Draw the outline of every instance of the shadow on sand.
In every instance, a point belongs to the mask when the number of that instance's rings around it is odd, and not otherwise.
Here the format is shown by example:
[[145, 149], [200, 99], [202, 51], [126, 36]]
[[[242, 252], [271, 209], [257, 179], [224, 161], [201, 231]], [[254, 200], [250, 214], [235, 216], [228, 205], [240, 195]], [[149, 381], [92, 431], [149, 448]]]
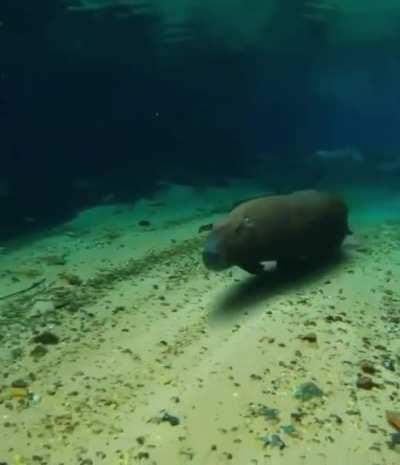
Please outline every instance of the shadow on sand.
[[273, 272], [250, 277], [227, 290], [216, 303], [212, 312], [210, 319], [215, 321], [228, 319], [249, 310], [249, 308], [278, 294], [282, 294], [294, 288], [299, 289], [309, 284], [348, 261], [349, 256], [342, 251], [335, 256], [321, 262], [310, 264], [300, 264], [282, 267]]

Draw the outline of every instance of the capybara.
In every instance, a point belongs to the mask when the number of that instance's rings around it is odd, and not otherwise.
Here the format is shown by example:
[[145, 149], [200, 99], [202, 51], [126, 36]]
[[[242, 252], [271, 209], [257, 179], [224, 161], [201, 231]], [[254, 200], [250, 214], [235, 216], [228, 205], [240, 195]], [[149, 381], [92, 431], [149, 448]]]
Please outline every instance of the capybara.
[[207, 268], [213, 270], [223, 270], [236, 265], [251, 273], [257, 274], [265, 270], [268, 263], [282, 263], [323, 259], [339, 249], [346, 235], [351, 233], [348, 226], [348, 210], [345, 202], [335, 195], [314, 190], [304, 190], [285, 195], [274, 195], [256, 198], [237, 205], [223, 220], [215, 224], [206, 241], [203, 253], [203, 260]]

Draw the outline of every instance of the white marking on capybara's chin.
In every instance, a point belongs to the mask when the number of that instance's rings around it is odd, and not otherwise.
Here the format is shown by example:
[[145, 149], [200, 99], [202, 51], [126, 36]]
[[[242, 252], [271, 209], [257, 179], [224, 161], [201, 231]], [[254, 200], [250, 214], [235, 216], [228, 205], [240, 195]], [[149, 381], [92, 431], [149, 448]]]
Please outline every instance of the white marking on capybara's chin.
[[217, 231], [212, 231], [206, 240], [204, 247], [202, 256], [203, 262], [207, 268], [214, 271], [218, 271], [226, 269], [230, 267], [230, 265], [227, 260], [224, 248], [224, 236]]

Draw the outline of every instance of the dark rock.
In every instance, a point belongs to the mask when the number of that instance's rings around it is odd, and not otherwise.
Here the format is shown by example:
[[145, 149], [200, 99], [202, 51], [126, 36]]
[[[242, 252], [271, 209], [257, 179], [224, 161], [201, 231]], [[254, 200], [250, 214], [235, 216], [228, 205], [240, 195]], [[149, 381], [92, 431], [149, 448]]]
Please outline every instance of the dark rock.
[[374, 374], [376, 373], [376, 369], [373, 363], [367, 360], [362, 360], [360, 363], [360, 367], [363, 372], [369, 374]]
[[343, 419], [338, 415], [336, 414], [332, 414], [331, 417], [335, 420], [336, 424], [341, 425], [343, 423]]
[[151, 222], [147, 220], [140, 220], [138, 223], [139, 226], [144, 227], [149, 227], [151, 226]]
[[170, 414], [166, 412], [162, 415], [161, 420], [161, 421], [166, 422], [167, 422], [172, 426], [176, 426], [180, 424], [180, 419], [176, 416]]
[[380, 344], [376, 344], [378, 345], [375, 345], [375, 349], [378, 350], [386, 352], [387, 351], [387, 347]]
[[11, 383], [11, 387], [16, 388], [26, 388], [28, 387], [28, 383], [23, 379], [17, 379]]
[[48, 348], [43, 345], [39, 344], [35, 346], [30, 353], [31, 356], [35, 358], [40, 358], [44, 356], [48, 353]]
[[379, 387], [379, 385], [374, 382], [371, 377], [360, 375], [359, 376], [356, 382], [356, 386], [361, 389], [370, 390], [374, 388], [375, 387]]
[[296, 410], [291, 413], [291, 417], [294, 421], [299, 422], [301, 422], [302, 419], [305, 415], [305, 413], [300, 410]]
[[341, 322], [343, 321], [343, 317], [339, 315], [329, 315], [324, 319], [329, 323], [337, 322]]
[[310, 333], [300, 336], [300, 339], [308, 342], [313, 343], [317, 342], [317, 335], [314, 333]]
[[40, 344], [49, 345], [55, 345], [59, 343], [59, 337], [53, 333], [49, 331], [44, 331], [38, 335], [33, 338], [33, 342]]

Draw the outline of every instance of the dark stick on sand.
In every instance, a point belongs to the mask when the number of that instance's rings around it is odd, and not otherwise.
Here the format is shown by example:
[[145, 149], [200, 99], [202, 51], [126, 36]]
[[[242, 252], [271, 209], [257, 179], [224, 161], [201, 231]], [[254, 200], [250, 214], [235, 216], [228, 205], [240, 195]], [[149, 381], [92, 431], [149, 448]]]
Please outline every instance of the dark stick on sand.
[[45, 278], [42, 279], [33, 283], [29, 286], [28, 287], [12, 293], [1, 296], [0, 295], [0, 300], [4, 300], [29, 291], [43, 284], [46, 280]]

